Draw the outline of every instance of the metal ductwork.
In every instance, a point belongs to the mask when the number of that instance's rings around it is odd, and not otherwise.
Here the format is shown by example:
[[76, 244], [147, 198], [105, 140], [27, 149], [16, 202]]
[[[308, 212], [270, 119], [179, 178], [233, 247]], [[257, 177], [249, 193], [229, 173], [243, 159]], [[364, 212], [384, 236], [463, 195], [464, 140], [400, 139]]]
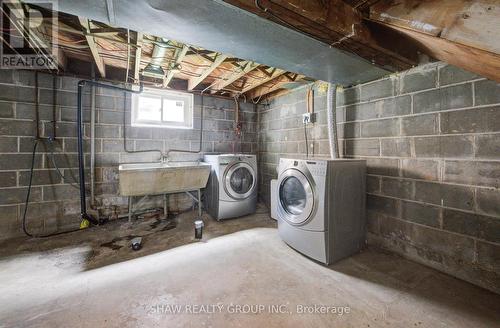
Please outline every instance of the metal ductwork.
[[343, 85], [351, 85], [376, 79], [390, 73], [357, 56], [329, 46], [319, 41], [226, 3], [220, 0], [119, 0], [58, 0], [58, 7], [60, 11], [91, 19], [105, 23], [154, 35], [205, 48], [307, 76], [316, 79]]
[[168, 41], [162, 38], [158, 38], [153, 48], [152, 57], [151, 62], [147, 64], [142, 73], [142, 75], [154, 78], [163, 79], [165, 76], [165, 72], [162, 67], [163, 61], [169, 48]]

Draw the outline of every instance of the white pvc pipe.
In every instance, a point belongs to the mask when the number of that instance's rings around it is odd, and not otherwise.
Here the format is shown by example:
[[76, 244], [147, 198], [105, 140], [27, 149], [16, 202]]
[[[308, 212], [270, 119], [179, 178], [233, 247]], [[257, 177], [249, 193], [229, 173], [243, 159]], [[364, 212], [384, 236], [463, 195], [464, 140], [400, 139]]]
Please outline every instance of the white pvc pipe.
[[330, 83], [328, 84], [327, 99], [327, 121], [329, 141], [330, 153], [332, 159], [340, 158], [339, 151], [337, 131], [336, 112], [336, 85]]

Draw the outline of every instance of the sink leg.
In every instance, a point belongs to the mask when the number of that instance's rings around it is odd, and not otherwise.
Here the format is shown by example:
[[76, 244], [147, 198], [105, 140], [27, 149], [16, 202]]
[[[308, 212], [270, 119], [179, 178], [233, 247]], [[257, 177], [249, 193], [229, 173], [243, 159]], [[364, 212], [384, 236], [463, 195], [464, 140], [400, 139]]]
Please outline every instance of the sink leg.
[[201, 220], [202, 214], [202, 206], [201, 193], [201, 189], [198, 189], [198, 193], [197, 191], [198, 197], [198, 215]]
[[164, 194], [164, 200], [163, 198], [164, 204], [163, 203], [164, 208], [164, 213], [165, 221], [168, 217], [168, 194]]

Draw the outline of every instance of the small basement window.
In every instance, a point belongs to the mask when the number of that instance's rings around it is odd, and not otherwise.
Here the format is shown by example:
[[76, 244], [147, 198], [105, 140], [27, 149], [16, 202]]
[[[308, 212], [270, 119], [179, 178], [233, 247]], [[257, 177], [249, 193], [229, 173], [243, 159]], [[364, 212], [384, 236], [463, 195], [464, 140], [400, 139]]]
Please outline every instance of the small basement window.
[[166, 90], [145, 89], [141, 94], [134, 94], [132, 100], [132, 118], [131, 122], [132, 126], [175, 128], [193, 129], [193, 94]]

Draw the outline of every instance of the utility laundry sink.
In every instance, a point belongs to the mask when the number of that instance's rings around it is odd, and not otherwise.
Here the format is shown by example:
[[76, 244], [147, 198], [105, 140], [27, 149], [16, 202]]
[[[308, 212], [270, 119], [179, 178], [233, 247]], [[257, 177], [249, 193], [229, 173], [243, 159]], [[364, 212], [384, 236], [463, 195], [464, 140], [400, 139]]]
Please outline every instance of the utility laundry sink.
[[123, 164], [119, 165], [119, 190], [121, 196], [138, 196], [163, 194], [198, 190], [205, 187], [207, 183], [211, 168], [209, 164], [201, 162], [164, 162], [159, 163], [149, 163]]

